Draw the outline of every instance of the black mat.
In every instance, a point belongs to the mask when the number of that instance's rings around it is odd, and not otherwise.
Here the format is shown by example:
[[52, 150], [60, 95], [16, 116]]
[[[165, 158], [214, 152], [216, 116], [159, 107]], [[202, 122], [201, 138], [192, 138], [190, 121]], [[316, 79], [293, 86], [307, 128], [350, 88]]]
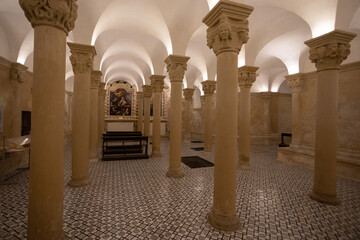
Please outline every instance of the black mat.
[[196, 151], [204, 151], [204, 147], [198, 147], [194, 148], [190, 148], [193, 150]]
[[203, 141], [191, 141], [191, 143], [203, 143]]
[[189, 156], [185, 157], [182, 157], [181, 160], [184, 164], [191, 168], [195, 168], [210, 167], [214, 166], [214, 164], [198, 156]]

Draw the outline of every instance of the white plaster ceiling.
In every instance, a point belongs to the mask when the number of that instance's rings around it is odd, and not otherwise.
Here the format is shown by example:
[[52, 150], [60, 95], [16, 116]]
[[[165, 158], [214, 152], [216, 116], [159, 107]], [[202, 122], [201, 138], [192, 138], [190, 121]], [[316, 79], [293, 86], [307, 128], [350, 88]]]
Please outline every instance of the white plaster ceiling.
[[[141, 91], [143, 84], [150, 84], [149, 77], [153, 74], [167, 75], [165, 66], [164, 59], [170, 54], [190, 56], [183, 86], [199, 88], [202, 94], [201, 82], [207, 80], [216, 80], [216, 56], [206, 45], [206, 27], [201, 20], [219, 0], [78, 0], [78, 18], [75, 24], [75, 29], [69, 34], [67, 41], [94, 45], [97, 52], [94, 62], [94, 69], [103, 71], [103, 81], [108, 83], [119, 80], [127, 81]], [[239, 56], [239, 67], [245, 64], [259, 67], [259, 76], [251, 90], [253, 92], [286, 90], [283, 83], [285, 75], [301, 72], [313, 71], [315, 69], [308, 59], [308, 48], [304, 45], [304, 41], [330, 31], [336, 28], [360, 34], [360, 0], [234, 0], [238, 2], [254, 6], [254, 10], [249, 19], [249, 42], [244, 45]], [[16, 0], [0, 0], [0, 55], [8, 60], [25, 64], [32, 72], [33, 40], [33, 30]], [[352, 41], [352, 53], [345, 62], [360, 61], [360, 36]], [[73, 82], [73, 75], [69, 57], [71, 52], [67, 48], [66, 83], [67, 89], [71, 91]], [[167, 76], [164, 82], [172, 87]]]

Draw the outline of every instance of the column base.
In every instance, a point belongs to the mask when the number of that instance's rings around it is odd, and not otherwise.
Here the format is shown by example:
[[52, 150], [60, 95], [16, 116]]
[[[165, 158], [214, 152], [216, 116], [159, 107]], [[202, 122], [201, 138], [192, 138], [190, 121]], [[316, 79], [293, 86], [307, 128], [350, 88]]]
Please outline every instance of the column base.
[[214, 209], [212, 209], [208, 216], [208, 222], [215, 228], [224, 231], [234, 231], [240, 228], [240, 221], [239, 217], [235, 214], [223, 213], [217, 212], [219, 211], [214, 211]]
[[172, 178], [180, 178], [184, 177], [184, 174], [181, 168], [177, 169], [169, 169], [167, 173], [166, 174], [167, 177]]
[[241, 161], [241, 162], [239, 161], [237, 165], [237, 168], [240, 170], [251, 170], [251, 167], [250, 162], [245, 162]]
[[320, 193], [313, 191], [313, 192], [309, 194], [309, 196], [311, 199], [316, 201], [322, 203], [330, 205], [339, 205], [341, 203], [339, 199], [338, 199], [336, 195], [327, 195], [329, 194]]
[[86, 179], [82, 178], [84, 179], [72, 179], [68, 182], [68, 186], [73, 187], [82, 187], [90, 184], [91, 183], [91, 179], [88, 177], [84, 178]]
[[159, 151], [155, 151], [157, 152], [152, 152], [150, 157], [162, 157], [162, 153]]

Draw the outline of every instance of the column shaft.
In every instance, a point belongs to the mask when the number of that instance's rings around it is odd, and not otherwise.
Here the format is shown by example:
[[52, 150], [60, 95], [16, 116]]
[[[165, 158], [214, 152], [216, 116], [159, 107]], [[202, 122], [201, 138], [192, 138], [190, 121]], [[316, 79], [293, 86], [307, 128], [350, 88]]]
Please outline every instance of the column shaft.
[[239, 104], [240, 102], [239, 111], [239, 156], [238, 167], [241, 169], [250, 169], [250, 163], [249, 159], [250, 153], [250, 87], [242, 87], [240, 93], [240, 99]]
[[105, 98], [106, 90], [104, 89], [105, 85], [105, 83], [100, 83], [99, 87], [98, 96], [98, 131], [99, 147], [99, 152], [103, 151], [101, 149], [102, 134], [105, 132], [104, 127], [104, 114]]
[[66, 32], [53, 27], [45, 25], [41, 25], [34, 28], [34, 58], [32, 104], [32, 117], [30, 179], [29, 191], [28, 222], [28, 239], [64, 239], [63, 226], [63, 203], [64, 181], [64, 116], [65, 74]]
[[338, 98], [338, 70], [325, 70], [318, 73], [317, 92], [316, 132], [315, 135], [315, 157], [314, 180], [314, 186], [312, 196], [321, 198], [325, 195], [327, 199], [331, 201], [335, 204], [339, 203], [336, 196], [336, 160], [337, 138], [337, 126], [338, 116], [337, 112]]
[[204, 143], [204, 151], [207, 152], [212, 152], [212, 147], [213, 127], [213, 95], [207, 94], [209, 95], [205, 95], [205, 123], [204, 136], [205, 134]]
[[148, 97], [144, 97], [144, 134], [142, 135], [146, 136], [150, 136], [150, 98]]
[[171, 82], [171, 101], [170, 124], [170, 148], [169, 169], [167, 175], [168, 177], [172, 177], [179, 178], [184, 176], [181, 166], [181, 129], [182, 121], [181, 112], [182, 86], [182, 82]]
[[143, 132], [143, 108], [144, 110], [143, 105], [143, 97], [141, 92], [141, 97], [139, 97], [139, 93], [140, 94], [138, 91], [138, 116], [137, 127], [137, 131]]
[[98, 160], [98, 140], [99, 142], [98, 135], [98, 120], [99, 114], [98, 109], [99, 111], [98, 102], [98, 86], [93, 86], [95, 87], [91, 87], [90, 94], [90, 116], [89, 137], [89, 159], [96, 160]]
[[160, 146], [160, 111], [161, 97], [161, 93], [155, 92], [153, 94], [153, 125], [152, 144], [152, 156], [157, 157], [161, 157]]

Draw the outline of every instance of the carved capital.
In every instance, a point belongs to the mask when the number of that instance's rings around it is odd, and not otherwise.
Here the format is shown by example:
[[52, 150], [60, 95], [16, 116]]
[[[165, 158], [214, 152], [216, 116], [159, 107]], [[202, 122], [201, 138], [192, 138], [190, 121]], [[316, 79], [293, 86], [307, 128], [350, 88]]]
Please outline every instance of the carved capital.
[[71, 61], [73, 69], [74, 74], [81, 74], [79, 73], [86, 74], [86, 73], [90, 74], [93, 69], [93, 63], [94, 57], [96, 53], [94, 46], [81, 44], [71, 43], [69, 42], [67, 43], [71, 51], [70, 61]]
[[99, 84], [98, 93], [99, 96], [105, 96], [106, 94], [105, 84], [106, 85], [104, 82], [100, 82]]
[[285, 77], [288, 87], [291, 88], [293, 93], [297, 93], [302, 91], [304, 86], [304, 84], [303, 75], [300, 73], [296, 73], [298, 74], [294, 74], [286, 76]]
[[318, 71], [324, 70], [335, 69], [339, 69], [342, 62], [347, 58], [350, 53], [350, 41], [357, 36], [356, 34], [339, 30], [335, 30], [331, 32], [310, 40], [306, 41], [305, 44], [310, 48], [309, 53], [309, 57], [312, 63], [314, 63]]
[[253, 10], [253, 7], [246, 5], [229, 1], [219, 1], [219, 3], [203, 18], [203, 22], [209, 27], [207, 31], [207, 44], [209, 48], [213, 50], [216, 55], [223, 52], [233, 51], [234, 52], [239, 53], [242, 46], [244, 44], [248, 41], [248, 21], [247, 19]]
[[137, 100], [139, 101], [143, 100], [143, 92], [137, 92]]
[[162, 92], [164, 88], [164, 82], [165, 76], [159, 75], [154, 75], [150, 76], [150, 77], [152, 89], [154, 93], [162, 93]]
[[74, 27], [75, 20], [77, 19], [77, 11], [78, 7], [76, 1], [77, 0], [19, 0], [19, 4], [24, 11], [26, 18], [30, 21], [33, 28], [39, 25], [47, 25], [55, 27], [64, 31], [67, 35]]
[[102, 72], [97, 70], [93, 70], [91, 73], [91, 89], [98, 89], [99, 87], [99, 85], [101, 81]]
[[239, 87], [242, 88], [251, 88], [252, 84], [255, 82], [257, 74], [256, 73], [257, 69], [258, 71], [258, 67], [250, 66], [245, 66], [238, 68], [238, 77]]
[[190, 101], [191, 101], [193, 97], [194, 89], [188, 88], [184, 89], [183, 88], [183, 92], [185, 99], [185, 100]]
[[210, 80], [205, 81], [201, 82], [202, 86], [203, 86], [203, 90], [206, 96], [207, 95], [212, 95], [216, 89], [216, 81]]
[[164, 63], [165, 62], [167, 66], [167, 72], [169, 73], [170, 81], [173, 82], [182, 82], [184, 77], [185, 72], [187, 69], [187, 62], [190, 58], [185, 56], [171, 55], [170, 55], [165, 59]]
[[144, 99], [145, 98], [151, 98], [152, 96], [152, 86], [150, 85], [144, 85], [142, 86], [143, 92]]
[[19, 84], [25, 82], [26, 76], [26, 70], [29, 68], [19, 63], [12, 63], [11, 66], [11, 73], [10, 71], [11, 79], [11, 83], [15, 84]]

